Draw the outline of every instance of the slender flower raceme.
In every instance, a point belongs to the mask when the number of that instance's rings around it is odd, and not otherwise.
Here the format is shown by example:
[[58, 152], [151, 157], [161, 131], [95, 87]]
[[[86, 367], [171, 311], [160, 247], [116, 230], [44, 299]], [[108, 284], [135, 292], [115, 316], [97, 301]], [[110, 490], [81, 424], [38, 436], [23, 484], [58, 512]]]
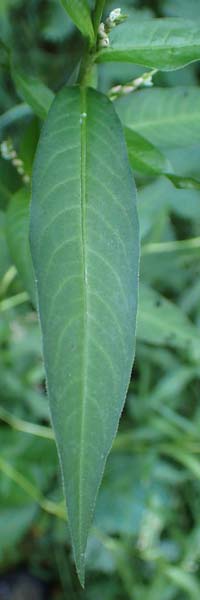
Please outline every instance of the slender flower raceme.
[[157, 69], [153, 69], [152, 71], [144, 73], [144, 74], [137, 78], [131, 81], [124, 85], [117, 85], [111, 88], [108, 93], [109, 98], [113, 101], [122, 96], [128, 95], [130, 93], [135, 91], [141, 87], [152, 87], [153, 85], [153, 79], [152, 81], [153, 76], [157, 73]]
[[106, 32], [109, 33], [115, 26], [119, 25], [124, 22], [127, 18], [127, 15], [123, 14], [122, 15], [121, 8], [116, 8], [110, 13], [106, 20], [105, 25]]
[[106, 19], [105, 23], [101, 22], [98, 29], [98, 33], [99, 49], [101, 48], [108, 47], [110, 44], [109, 38], [109, 34], [113, 28], [122, 23], [127, 19], [127, 15], [121, 13], [121, 8], [117, 8], [112, 11]]
[[16, 168], [17, 172], [22, 178], [22, 179], [25, 184], [29, 184], [30, 183], [30, 179], [29, 175], [25, 172], [24, 163], [22, 159], [18, 157], [16, 150], [15, 150], [11, 139], [7, 139], [9, 140], [4, 140], [1, 144], [0, 148], [2, 157], [3, 158], [10, 161], [12, 165]]

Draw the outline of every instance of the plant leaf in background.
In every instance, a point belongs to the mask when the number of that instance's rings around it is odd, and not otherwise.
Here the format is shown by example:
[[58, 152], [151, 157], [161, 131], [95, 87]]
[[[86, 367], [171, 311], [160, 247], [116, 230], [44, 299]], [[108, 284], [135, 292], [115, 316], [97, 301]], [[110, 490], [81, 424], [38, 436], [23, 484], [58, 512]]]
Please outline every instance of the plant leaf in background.
[[196, 349], [200, 357], [200, 345], [198, 333], [196, 329], [181, 309], [176, 305], [151, 288], [140, 282], [140, 296], [137, 326], [137, 338], [151, 344], [166, 345], [177, 348], [187, 348], [191, 352], [192, 348]]
[[197, 60], [200, 60], [200, 24], [189, 20], [172, 18], [166, 19], [150, 19], [146, 21], [140, 20], [135, 23], [129, 20], [120, 26], [113, 29], [110, 35], [110, 46], [100, 51], [97, 57], [98, 62], [113, 61], [119, 61], [130, 62], [152, 68], [157, 68], [161, 70], [166, 70], [177, 69]]
[[162, 8], [162, 12], [167, 16], [174, 17], [172, 16], [178, 17], [191, 18], [191, 14], [193, 19], [200, 19], [200, 5], [198, 0], [190, 0], [189, 4], [187, 0], [161, 0]]
[[0, 245], [1, 249], [0, 262], [0, 278], [2, 278], [5, 274], [10, 265], [10, 259], [8, 247], [5, 230], [5, 214], [1, 209], [0, 212]]
[[34, 305], [36, 305], [36, 295], [33, 269], [28, 236], [29, 228], [29, 216], [30, 194], [30, 190], [22, 187], [11, 199], [7, 213], [6, 224], [7, 242], [11, 257], [16, 267], [26, 290], [27, 290]]
[[37, 79], [26, 74], [20, 72], [17, 68], [13, 66], [12, 69], [12, 75], [18, 92], [21, 97], [32, 109], [35, 115], [42, 119], [45, 119], [48, 113], [48, 111], [54, 98], [54, 93], [41, 81]]
[[108, 453], [115, 435], [125, 398], [134, 356], [139, 246], [134, 183], [128, 164], [122, 130], [112, 104], [106, 97], [92, 90], [83, 90], [76, 87], [63, 89], [56, 97], [44, 127], [36, 158], [33, 176], [33, 196], [31, 212], [31, 248], [38, 286], [39, 308], [43, 337], [45, 363], [52, 416], [62, 468], [69, 520], [77, 568], [80, 579], [83, 583], [86, 543], [96, 497]]
[[136, 132], [129, 128], [125, 128], [124, 132], [128, 150], [128, 154], [131, 166], [135, 170], [141, 171], [150, 175], [169, 173], [172, 169], [169, 162], [165, 156], [152, 144], [142, 136]]
[[124, 130], [128, 153], [130, 163], [134, 171], [138, 171], [150, 175], [165, 175], [173, 184], [177, 189], [200, 190], [200, 181], [197, 180], [191, 177], [184, 177], [173, 173], [173, 168], [166, 156], [150, 142], [132, 129], [125, 127]]
[[86, 0], [61, 0], [63, 6], [75, 24], [84, 36], [89, 38], [91, 42], [94, 42], [94, 32], [88, 4]]
[[200, 92], [198, 87], [189, 86], [186, 88], [179, 87], [173, 88], [155, 88], [148, 90], [139, 91], [124, 98], [117, 101], [116, 106], [117, 111], [121, 119], [125, 126], [134, 130], [159, 147], [183, 147], [199, 143], [200, 135]]
[[2, 134], [6, 128], [11, 126], [17, 122], [24, 119], [28, 118], [32, 115], [32, 111], [28, 105], [24, 103], [23, 103], [12, 107], [5, 112], [1, 115], [0, 116], [0, 132], [1, 136]]

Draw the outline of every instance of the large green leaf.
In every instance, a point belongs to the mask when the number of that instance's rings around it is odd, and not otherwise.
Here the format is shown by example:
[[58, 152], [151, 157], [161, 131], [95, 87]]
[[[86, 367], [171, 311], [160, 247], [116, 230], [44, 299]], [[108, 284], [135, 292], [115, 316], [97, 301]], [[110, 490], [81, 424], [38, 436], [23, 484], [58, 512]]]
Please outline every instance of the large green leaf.
[[156, 88], [149, 90], [145, 90], [132, 94], [120, 100], [116, 104], [117, 110], [121, 119], [126, 126], [138, 132], [154, 144], [160, 146], [177, 147], [191, 145], [199, 142], [200, 134], [200, 93], [199, 89], [194, 87], [180, 88]]
[[92, 43], [94, 41], [94, 32], [88, 4], [86, 0], [61, 0], [63, 6], [75, 24], [85, 37], [89, 37]]
[[137, 296], [138, 260], [138, 226], [135, 203], [135, 187], [129, 168], [121, 126], [111, 103], [107, 98], [93, 90], [80, 90], [77, 86], [73, 88], [64, 88], [58, 95], [52, 106], [39, 144], [33, 176], [33, 196], [31, 212], [31, 246], [38, 286], [39, 308], [43, 337], [44, 355], [52, 417], [61, 463], [74, 551], [79, 577], [83, 582], [86, 543], [98, 488], [101, 480], [107, 456], [112, 444], [125, 398], [133, 361]]
[[25, 288], [28, 292], [33, 303], [36, 304], [36, 296], [33, 269], [28, 236], [29, 226], [29, 217], [30, 191], [26, 188], [22, 188], [11, 198], [7, 214], [6, 224], [7, 240], [10, 254], [20, 276]]
[[126, 22], [119, 27], [114, 28], [110, 35], [110, 46], [103, 49], [98, 54], [97, 59], [99, 62], [112, 61], [119, 61], [130, 62], [148, 67], [153, 67], [162, 70], [169, 70], [182, 67], [192, 62], [200, 59], [200, 25], [198, 22], [177, 18], [151, 19], [146, 21]]

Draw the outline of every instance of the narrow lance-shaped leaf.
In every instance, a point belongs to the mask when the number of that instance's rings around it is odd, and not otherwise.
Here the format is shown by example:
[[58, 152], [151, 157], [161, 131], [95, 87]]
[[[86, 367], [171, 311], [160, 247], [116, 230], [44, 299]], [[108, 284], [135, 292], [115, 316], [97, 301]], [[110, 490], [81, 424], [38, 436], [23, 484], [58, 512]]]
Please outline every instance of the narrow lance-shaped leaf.
[[94, 43], [94, 32], [88, 4], [86, 0], [61, 0], [63, 6], [77, 27], [85, 37], [88, 37]]
[[110, 46], [103, 49], [98, 53], [97, 58], [98, 62], [117, 61], [129, 62], [148, 67], [166, 70], [177, 69], [195, 61], [200, 60], [200, 23], [179, 18], [166, 18], [164, 19], [150, 19], [146, 21], [126, 22], [119, 27], [114, 28], [110, 35]]
[[39, 308], [43, 339], [44, 355], [52, 418], [61, 464], [68, 509], [69, 523], [78, 573], [83, 583], [86, 544], [97, 493], [108, 453], [115, 435], [125, 398], [134, 356], [138, 269], [138, 225], [135, 202], [136, 196], [135, 187], [128, 163], [122, 129], [112, 104], [106, 97], [93, 90], [80, 89], [76, 87], [64, 88], [57, 96], [50, 110], [40, 141], [35, 163], [33, 178], [33, 196], [31, 212], [31, 246], [38, 288]]

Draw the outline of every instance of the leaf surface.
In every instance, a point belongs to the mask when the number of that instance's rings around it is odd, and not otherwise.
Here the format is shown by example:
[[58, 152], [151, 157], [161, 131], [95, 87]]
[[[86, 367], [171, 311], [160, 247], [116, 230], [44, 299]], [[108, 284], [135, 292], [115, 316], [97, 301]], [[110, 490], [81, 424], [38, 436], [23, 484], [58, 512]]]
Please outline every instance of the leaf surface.
[[188, 86], [187, 88], [181, 87], [171, 88], [167, 89], [163, 88], [156, 88], [148, 90], [144, 90], [131, 94], [125, 98], [119, 100], [116, 104], [117, 111], [121, 119], [125, 126], [132, 129], [145, 137], [152, 143], [161, 147], [183, 147], [199, 143], [200, 135], [200, 92], [198, 88]]
[[125, 128], [125, 137], [127, 145], [129, 158], [131, 166], [135, 170], [141, 171], [150, 175], [161, 174], [169, 173], [172, 169], [169, 162], [165, 156], [152, 144], [142, 136], [136, 132], [129, 128]]
[[137, 327], [137, 338], [148, 343], [156, 345], [168, 345], [177, 348], [197, 351], [199, 356], [200, 350], [200, 345], [198, 331], [193, 324], [184, 313], [182, 309], [170, 301], [150, 287], [142, 283], [140, 286], [140, 296]]
[[0, 134], [4, 133], [4, 129], [5, 129], [14, 123], [21, 120], [29, 117], [32, 115], [32, 111], [28, 105], [24, 103], [21, 103], [9, 109], [4, 113], [0, 116]]
[[49, 109], [54, 98], [54, 94], [43, 82], [36, 78], [28, 76], [27, 74], [22, 73], [17, 69], [13, 66], [12, 73], [14, 82], [19, 93], [23, 100], [31, 107], [33, 111], [39, 118], [44, 119], [46, 118]]
[[0, 260], [0, 279], [2, 279], [8, 269], [9, 269], [10, 265], [10, 258], [9, 253], [6, 236], [6, 230], [5, 232], [6, 227], [5, 220], [5, 214], [1, 209], [0, 211], [0, 245], [1, 249]]
[[84, 36], [90, 38], [91, 42], [94, 42], [94, 32], [88, 4], [86, 0], [61, 0], [63, 6], [75, 24]]
[[138, 268], [138, 226], [135, 203], [136, 196], [135, 187], [128, 163], [122, 129], [112, 104], [107, 98], [93, 90], [81, 90], [77, 87], [65, 88], [59, 93], [50, 110], [38, 147], [33, 176], [33, 195], [31, 213], [31, 239], [32, 253], [38, 286], [39, 306], [48, 388], [53, 422], [62, 469], [70, 526], [77, 569], [82, 583], [84, 578], [85, 549], [96, 497], [101, 480], [107, 456], [112, 444], [125, 398], [134, 356]]
[[190, 177], [184, 177], [173, 172], [173, 168], [165, 155], [155, 146], [145, 138], [133, 130], [125, 127], [124, 130], [130, 164], [134, 170], [150, 175], [165, 175], [173, 184], [177, 189], [200, 190], [200, 181]]
[[114, 28], [110, 35], [110, 46], [101, 50], [96, 57], [99, 62], [116, 61], [131, 62], [140, 65], [152, 68], [157, 68], [161, 70], [167, 70], [176, 69], [185, 66], [190, 63], [200, 59], [200, 24], [197, 22], [179, 18], [167, 18], [163, 19], [151, 19], [144, 21], [131, 22], [127, 21], [119, 27]]
[[6, 227], [7, 241], [10, 254], [26, 290], [27, 290], [34, 305], [36, 305], [36, 294], [32, 261], [29, 242], [29, 220], [30, 192], [27, 188], [22, 188], [11, 198], [6, 217]]

